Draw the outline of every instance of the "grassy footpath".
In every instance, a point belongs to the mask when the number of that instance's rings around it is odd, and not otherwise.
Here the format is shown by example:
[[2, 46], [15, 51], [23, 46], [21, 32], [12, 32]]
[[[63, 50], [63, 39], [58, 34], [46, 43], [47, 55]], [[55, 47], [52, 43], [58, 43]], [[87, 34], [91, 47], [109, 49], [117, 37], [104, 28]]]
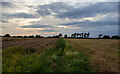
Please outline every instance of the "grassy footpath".
[[93, 68], [91, 67], [89, 62], [85, 55], [79, 51], [76, 50], [67, 43], [66, 42], [66, 46], [63, 52], [63, 54], [61, 60], [62, 63], [59, 63], [58, 66], [58, 70], [56, 71], [67, 72], [92, 72], [93, 70]]
[[26, 49], [21, 47], [14, 47], [8, 48], [3, 51], [3, 57], [2, 61], [3, 63], [2, 68], [3, 66], [3, 72], [87, 72], [85, 71], [89, 72], [92, 71], [92, 67], [91, 67], [89, 62], [83, 53], [80, 52], [71, 47], [68, 43], [67, 44], [63, 38], [60, 38], [55, 45], [54, 48], [44, 49], [44, 50], [46, 51], [42, 51], [43, 49], [39, 50], [37, 50], [30, 48]]

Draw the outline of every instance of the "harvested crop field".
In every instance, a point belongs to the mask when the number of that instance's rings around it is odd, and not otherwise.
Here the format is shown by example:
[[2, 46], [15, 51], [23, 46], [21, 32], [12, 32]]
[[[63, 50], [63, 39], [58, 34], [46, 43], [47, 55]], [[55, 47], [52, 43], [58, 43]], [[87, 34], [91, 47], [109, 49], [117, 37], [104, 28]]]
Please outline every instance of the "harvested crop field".
[[19, 38], [7, 37], [2, 37], [3, 42], [4, 41], [5, 41], [9, 40], [7, 41], [12, 40], [18, 40], [29, 39], [34, 39], [32, 38]]
[[[116, 39], [73, 39], [55, 38], [36, 38], [32, 39], [27, 39], [13, 40], [3, 41], [3, 51], [2, 62], [3, 72], [118, 72], [118, 40]], [[35, 50], [38, 49], [40, 50]]]
[[24, 48], [19, 46], [6, 48], [7, 49], [3, 50], [2, 63], [2, 68], [3, 72], [89, 72], [93, 71], [93, 69], [90, 64], [88, 60], [84, 54], [77, 50], [76, 50], [72, 47], [62, 38], [61, 37], [58, 41], [56, 38], [57, 41], [54, 46], [53, 48], [49, 48], [42, 51], [36, 50], [32, 48]]
[[118, 40], [112, 39], [66, 39], [66, 43], [67, 42], [73, 47], [77, 50], [79, 50], [85, 54], [91, 63], [91, 64], [95, 71], [102, 72], [118, 72]]
[[26, 39], [22, 39], [16, 40], [12, 38], [13, 40], [8, 41], [10, 40], [6, 41], [3, 40], [2, 43], [2, 48], [4, 49], [9, 47], [16, 46], [27, 47], [37, 49], [47, 47], [53, 47], [55, 43], [58, 39], [53, 38], [55, 39], [49, 38], [43, 38], [29, 39], [30, 38]]

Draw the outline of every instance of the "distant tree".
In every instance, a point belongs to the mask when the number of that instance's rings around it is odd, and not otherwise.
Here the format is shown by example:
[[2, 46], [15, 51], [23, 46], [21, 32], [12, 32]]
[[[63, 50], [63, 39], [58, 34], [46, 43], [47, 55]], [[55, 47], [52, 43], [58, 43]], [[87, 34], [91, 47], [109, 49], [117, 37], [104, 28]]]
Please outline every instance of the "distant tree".
[[74, 38], [76, 38], [77, 34], [78, 33], [74, 33]]
[[88, 39], [90, 35], [90, 34], [88, 31], [87, 36]]
[[61, 32], [59, 35], [60, 36], [62, 36]]
[[23, 38], [23, 36], [16, 36], [19, 38]]
[[79, 34], [80, 33], [76, 33], [77, 39], [79, 35]]
[[84, 38], [87, 38], [87, 33], [84, 33]]
[[47, 38], [54, 38], [51, 36], [47, 36]]
[[101, 35], [98, 35], [98, 38], [102, 38], [103, 34], [99, 34]]
[[53, 38], [59, 38], [59, 35], [55, 35], [57, 36], [53, 36]]
[[103, 38], [106, 39], [110, 39], [110, 36], [108, 35], [104, 35]]
[[30, 36], [27, 37], [29, 38], [34, 38], [34, 36], [32, 35]]
[[116, 35], [111, 37], [113, 39], [120, 39], [120, 36]]
[[79, 33], [80, 39], [82, 37], [82, 33]]
[[15, 38], [16, 38], [16, 36], [12, 36]]
[[27, 38], [27, 36], [24, 36], [24, 38]]
[[4, 37], [11, 37], [9, 36], [11, 35], [8, 34], [4, 35]]
[[71, 37], [72, 39], [74, 36], [74, 34], [72, 34]]
[[62, 34], [60, 32], [59, 37], [62, 37]]
[[67, 38], [67, 34], [63, 36], [65, 37], [63, 38]]
[[81, 33], [81, 38], [84, 38], [84, 33]]
[[53, 38], [56, 38], [56, 36], [53, 36]]
[[35, 38], [41, 38], [41, 36], [40, 35], [36, 35]]

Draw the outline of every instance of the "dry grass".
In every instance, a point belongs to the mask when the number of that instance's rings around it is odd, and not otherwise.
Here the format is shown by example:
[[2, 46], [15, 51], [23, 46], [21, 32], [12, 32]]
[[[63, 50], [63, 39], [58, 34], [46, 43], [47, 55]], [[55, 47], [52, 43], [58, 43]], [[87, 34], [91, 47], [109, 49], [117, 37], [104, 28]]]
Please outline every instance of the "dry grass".
[[4, 49], [9, 47], [16, 46], [26, 47], [29, 48], [27, 47], [31, 48], [38, 49], [46, 47], [53, 47], [55, 43], [58, 39], [52, 38], [34, 38], [36, 39], [32, 39], [20, 40], [22, 39], [18, 40], [7, 41], [3, 41], [2, 44], [2, 48]]
[[88, 56], [89, 61], [90, 59], [91, 64], [94, 68], [96, 71], [103, 72], [118, 72], [118, 40], [106, 39], [66, 39], [66, 41], [70, 43], [76, 50], [80, 50], [81, 51]]
[[28, 39], [34, 39], [32, 38], [18, 38], [6, 37], [1, 37], [3, 41], [6, 40], [17, 40]]

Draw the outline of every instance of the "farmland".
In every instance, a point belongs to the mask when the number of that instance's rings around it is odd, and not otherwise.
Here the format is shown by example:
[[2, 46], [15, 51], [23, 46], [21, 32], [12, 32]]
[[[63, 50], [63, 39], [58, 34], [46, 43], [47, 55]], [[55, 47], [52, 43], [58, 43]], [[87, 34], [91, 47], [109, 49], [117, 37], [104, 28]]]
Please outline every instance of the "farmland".
[[25, 38], [27, 39], [21, 39], [3, 40], [3, 47], [2, 66], [3, 72], [117, 72], [118, 70], [118, 55], [117, 57], [118, 51], [118, 40], [116, 39], [76, 39], [52, 38], [37, 38], [29, 39]]
[[118, 40], [102, 39], [66, 39], [67, 42], [77, 50], [79, 50], [85, 54], [88, 58], [91, 63], [91, 64], [94, 68], [96, 71], [107, 72], [117, 72], [118, 70]]
[[29, 38], [25, 39], [27, 38], [18, 38], [20, 39], [16, 38], [10, 38], [12, 39], [8, 38], [3, 38], [2, 47], [4, 49], [8, 47], [16, 46], [27, 47], [33, 48], [37, 49], [42, 48], [46, 46], [47, 47], [53, 47], [55, 43], [58, 39], [49, 39], [45, 38], [47, 39], [43, 38], [35, 39]]

